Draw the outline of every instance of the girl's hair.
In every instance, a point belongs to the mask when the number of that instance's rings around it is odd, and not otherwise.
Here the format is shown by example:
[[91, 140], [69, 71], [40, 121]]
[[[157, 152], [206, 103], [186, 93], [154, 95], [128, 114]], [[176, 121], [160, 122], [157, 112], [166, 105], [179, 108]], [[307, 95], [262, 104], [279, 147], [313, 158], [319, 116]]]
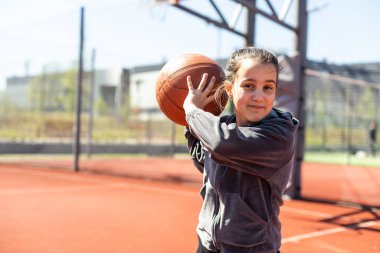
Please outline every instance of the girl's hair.
[[[276, 82], [278, 81], [278, 77], [280, 69], [277, 57], [271, 52], [265, 49], [253, 47], [246, 47], [237, 50], [233, 53], [228, 61], [226, 68], [226, 81], [232, 83], [235, 81], [237, 73], [240, 67], [242, 62], [247, 59], [251, 59], [258, 63], [273, 64], [276, 70]], [[222, 107], [223, 102], [227, 97], [227, 95], [223, 85], [220, 85], [215, 91], [214, 98], [218, 106]]]

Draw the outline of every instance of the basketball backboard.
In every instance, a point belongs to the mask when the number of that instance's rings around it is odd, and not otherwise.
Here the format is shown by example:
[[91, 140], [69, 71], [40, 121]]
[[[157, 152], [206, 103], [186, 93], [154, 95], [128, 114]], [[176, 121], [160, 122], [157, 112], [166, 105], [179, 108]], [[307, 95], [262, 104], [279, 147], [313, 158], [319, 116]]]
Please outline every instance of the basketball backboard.
[[180, 0], [155, 0], [156, 3], [165, 3], [172, 4], [176, 4], [180, 2]]

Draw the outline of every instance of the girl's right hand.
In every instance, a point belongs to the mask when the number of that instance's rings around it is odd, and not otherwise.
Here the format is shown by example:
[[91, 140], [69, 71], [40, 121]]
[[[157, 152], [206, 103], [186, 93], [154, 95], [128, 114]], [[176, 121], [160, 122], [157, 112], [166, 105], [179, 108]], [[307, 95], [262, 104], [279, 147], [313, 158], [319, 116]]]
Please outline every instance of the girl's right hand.
[[214, 98], [210, 95], [215, 83], [216, 79], [215, 77], [212, 77], [210, 81], [207, 86], [207, 79], [208, 75], [207, 73], [203, 74], [203, 75], [199, 85], [198, 88], [194, 88], [190, 76], [187, 76], [187, 84], [189, 92], [184, 102], [183, 107], [185, 111], [186, 112], [187, 112], [195, 108], [204, 109], [205, 106], [210, 103], [213, 99]]

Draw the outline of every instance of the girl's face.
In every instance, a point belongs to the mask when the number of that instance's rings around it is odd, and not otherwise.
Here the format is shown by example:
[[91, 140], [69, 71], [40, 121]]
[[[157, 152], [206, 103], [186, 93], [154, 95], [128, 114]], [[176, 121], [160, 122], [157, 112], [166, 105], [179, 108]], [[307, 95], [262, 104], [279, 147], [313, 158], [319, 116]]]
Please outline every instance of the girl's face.
[[275, 66], [272, 64], [262, 63], [258, 63], [251, 59], [247, 59], [242, 62], [235, 79], [233, 83], [227, 83], [225, 87], [228, 94], [233, 100], [236, 117], [237, 126], [245, 126], [252, 122], [257, 122], [261, 120], [269, 114], [273, 107], [275, 99], [277, 85], [276, 84], [277, 75]]

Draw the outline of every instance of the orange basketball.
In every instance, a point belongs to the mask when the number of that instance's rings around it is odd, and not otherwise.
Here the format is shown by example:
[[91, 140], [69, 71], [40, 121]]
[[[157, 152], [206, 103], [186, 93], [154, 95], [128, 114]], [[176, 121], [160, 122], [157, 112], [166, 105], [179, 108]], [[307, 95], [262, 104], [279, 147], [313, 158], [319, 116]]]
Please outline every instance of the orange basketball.
[[[218, 86], [223, 84], [225, 78], [225, 74], [222, 68], [213, 60], [205, 56], [198, 54], [184, 54], [171, 60], [164, 65], [160, 72], [156, 82], [156, 99], [161, 110], [169, 119], [178, 124], [185, 126], [187, 126], [187, 123], [185, 119], [185, 113], [183, 107], [183, 103], [188, 93], [187, 82], [187, 76], [191, 76], [192, 82], [195, 88], [198, 86], [204, 73], [208, 73], [208, 77], [207, 84], [214, 75], [216, 79], [214, 90]], [[227, 102], [227, 96], [223, 96], [222, 103], [223, 108], [220, 108], [215, 101], [210, 102], [204, 109], [204, 110], [218, 116], [222, 111]]]

